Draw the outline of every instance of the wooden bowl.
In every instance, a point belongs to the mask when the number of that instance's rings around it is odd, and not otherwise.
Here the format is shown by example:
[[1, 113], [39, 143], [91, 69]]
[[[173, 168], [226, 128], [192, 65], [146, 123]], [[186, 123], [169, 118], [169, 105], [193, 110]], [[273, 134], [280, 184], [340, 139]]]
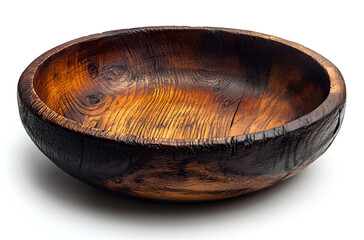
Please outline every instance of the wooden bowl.
[[228, 198], [262, 189], [296, 174], [321, 155], [333, 141], [342, 123], [346, 98], [345, 83], [338, 69], [322, 56], [298, 44], [272, 36], [248, 31], [215, 28], [167, 27], [144, 28], [120, 30], [83, 37], [63, 44], [41, 55], [26, 69], [19, 80], [18, 97], [20, 115], [24, 126], [31, 138], [43, 153], [66, 172], [87, 183], [114, 193], [157, 200], [176, 201], [198, 201]]

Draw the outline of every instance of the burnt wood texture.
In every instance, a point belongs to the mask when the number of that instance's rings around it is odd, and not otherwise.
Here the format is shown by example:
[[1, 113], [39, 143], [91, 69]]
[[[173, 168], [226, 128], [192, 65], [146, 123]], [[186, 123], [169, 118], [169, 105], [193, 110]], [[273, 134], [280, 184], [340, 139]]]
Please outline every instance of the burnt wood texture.
[[120, 30], [93, 35], [70, 41], [51, 50], [38, 57], [23, 73], [18, 83], [18, 99], [20, 115], [25, 129], [40, 150], [62, 169], [73, 176], [87, 183], [115, 193], [156, 200], [177, 201], [201, 201], [227, 198], [262, 189], [296, 174], [325, 152], [334, 139], [342, 123], [346, 98], [345, 83], [338, 69], [325, 58], [299, 44], [268, 35], [248, 31], [216, 28], [166, 27], [143, 28]]

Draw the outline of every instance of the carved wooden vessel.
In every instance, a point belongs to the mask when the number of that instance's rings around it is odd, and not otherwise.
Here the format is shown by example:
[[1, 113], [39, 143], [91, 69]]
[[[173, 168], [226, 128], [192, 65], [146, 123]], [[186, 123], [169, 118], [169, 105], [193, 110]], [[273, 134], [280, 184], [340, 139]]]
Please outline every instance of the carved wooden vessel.
[[26, 69], [19, 80], [18, 91], [19, 110], [24, 127], [39, 149], [61, 168], [73, 176], [87, 183], [115, 193], [157, 200], [182, 201], [201, 201], [227, 198], [262, 189], [296, 174], [321, 155], [333, 141], [343, 120], [346, 96], [343, 78], [337, 68], [322, 56], [298, 44], [265, 34], [239, 30], [212, 28], [171, 27], [154, 27], [113, 31], [89, 36], [68, 42], [41, 55]]

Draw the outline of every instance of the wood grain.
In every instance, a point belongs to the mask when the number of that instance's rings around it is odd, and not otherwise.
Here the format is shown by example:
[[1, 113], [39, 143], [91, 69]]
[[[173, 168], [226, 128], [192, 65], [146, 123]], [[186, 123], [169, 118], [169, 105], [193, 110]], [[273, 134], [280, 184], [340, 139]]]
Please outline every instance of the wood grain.
[[332, 142], [337, 133], [343, 119], [346, 94], [343, 78], [335, 66], [320, 55], [298, 44], [263, 34], [239, 30], [208, 28], [170, 27], [156, 27], [113, 31], [73, 40], [49, 51], [38, 58], [26, 69], [19, 81], [18, 99], [21, 118], [28, 133], [39, 148], [56, 164], [72, 175], [88, 183], [113, 192], [158, 200], [191, 201], [220, 199], [239, 195], [269, 186], [298, 172], [322, 154]]

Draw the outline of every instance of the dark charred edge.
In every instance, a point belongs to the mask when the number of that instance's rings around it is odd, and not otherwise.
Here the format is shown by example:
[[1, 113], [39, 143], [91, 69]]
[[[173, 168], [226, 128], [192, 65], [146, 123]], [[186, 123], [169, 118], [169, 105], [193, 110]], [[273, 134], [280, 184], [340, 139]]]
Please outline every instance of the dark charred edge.
[[[334, 110], [334, 104], [343, 105], [346, 99], [345, 84], [339, 70], [329, 61], [315, 52], [296, 43], [268, 35], [251, 31], [225, 28], [203, 27], [194, 27], [182, 26], [178, 27], [174, 26], [166, 26], [164, 27], [150, 27], [134, 28], [119, 30], [115, 30], [83, 37], [70, 41], [52, 49], [42, 55], [33, 62], [24, 72], [20, 79], [19, 84], [33, 86], [24, 82], [33, 80], [28, 77], [33, 74], [38, 66], [47, 58], [52, 54], [56, 53], [65, 48], [81, 42], [89, 42], [101, 39], [107, 37], [116, 36], [140, 32], [161, 31], [182, 30], [189, 31], [204, 30], [213, 32], [215, 31], [226, 32], [239, 35], [246, 35], [278, 42], [289, 47], [302, 51], [316, 61], [321, 65], [325, 64], [325, 70], [327, 70], [326, 66], [331, 68], [339, 75], [337, 79], [330, 79], [330, 81], [335, 81], [335, 84], [339, 85], [342, 90], [339, 97], [332, 104], [330, 107], [327, 101], [319, 107], [321, 110], [329, 106], [329, 110], [324, 114], [328, 114]], [[100, 131], [90, 128], [86, 134], [91, 134], [101, 138], [113, 138], [110, 140], [122, 141], [131, 144], [138, 143], [156, 147], [163, 145], [186, 146], [196, 145], [223, 144], [229, 144], [229, 139], [202, 139], [198, 141], [173, 140], [167, 139], [163, 139], [143, 138], [131, 135], [125, 136], [121, 136], [117, 134], [109, 134], [106, 136], [106, 131]], [[68, 123], [63, 127], [70, 126], [73, 131], [80, 131], [79, 127], [65, 119], [56, 119]], [[263, 132], [266, 137], [273, 137], [277, 136], [274, 130], [270, 129]], [[315, 115], [311, 113], [304, 117], [309, 125], [310, 119]], [[299, 122], [295, 121], [286, 124], [290, 129]], [[239, 135], [241, 136], [236, 136], [239, 141], [245, 141], [245, 135]], [[25, 102], [28, 106], [32, 106], [34, 102], [27, 102], [31, 99], [27, 99]], [[256, 139], [260, 138], [263, 134], [257, 133]], [[34, 90], [31, 88], [24, 91], [29, 92]], [[37, 112], [37, 114], [43, 115], [43, 112]], [[21, 96], [26, 92], [20, 91]], [[318, 112], [317, 108], [314, 112]], [[52, 121], [57, 121], [53, 119]]]

